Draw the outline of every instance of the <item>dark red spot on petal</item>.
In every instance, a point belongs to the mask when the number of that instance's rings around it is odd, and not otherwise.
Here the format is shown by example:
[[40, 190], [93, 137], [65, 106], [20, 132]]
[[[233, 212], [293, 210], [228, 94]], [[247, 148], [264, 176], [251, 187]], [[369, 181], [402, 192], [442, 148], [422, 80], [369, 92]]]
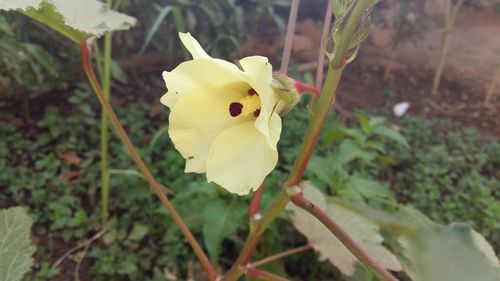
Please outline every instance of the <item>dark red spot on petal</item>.
[[243, 107], [244, 106], [240, 103], [238, 102], [234, 102], [230, 104], [229, 109], [230, 115], [233, 117], [239, 116], [241, 114]]
[[253, 113], [254, 117], [256, 117], [257, 118], [260, 114], [261, 110], [259, 109], [255, 110]]
[[253, 95], [257, 94], [256, 90], [252, 88], [248, 90], [247, 93], [252, 96]]

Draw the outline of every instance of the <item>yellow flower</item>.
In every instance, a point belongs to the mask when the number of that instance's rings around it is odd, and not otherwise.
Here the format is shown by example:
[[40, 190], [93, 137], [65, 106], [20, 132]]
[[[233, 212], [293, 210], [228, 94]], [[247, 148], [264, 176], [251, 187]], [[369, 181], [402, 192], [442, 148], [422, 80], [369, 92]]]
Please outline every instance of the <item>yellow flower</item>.
[[267, 58], [260, 56], [245, 57], [239, 61], [242, 69], [233, 64], [223, 60], [210, 57], [189, 33], [180, 33], [181, 40], [194, 59], [182, 63], [170, 72], [164, 71], [163, 76], [169, 91], [161, 98], [161, 102], [169, 107], [171, 111], [169, 118], [169, 134], [176, 148], [186, 160], [185, 172], [206, 173], [208, 182], [215, 182], [229, 191], [241, 195], [247, 194], [252, 190], [256, 190], [277, 164], [278, 157], [277, 144], [281, 131], [281, 119], [276, 110], [280, 99], [271, 86], [272, 82], [272, 68]]

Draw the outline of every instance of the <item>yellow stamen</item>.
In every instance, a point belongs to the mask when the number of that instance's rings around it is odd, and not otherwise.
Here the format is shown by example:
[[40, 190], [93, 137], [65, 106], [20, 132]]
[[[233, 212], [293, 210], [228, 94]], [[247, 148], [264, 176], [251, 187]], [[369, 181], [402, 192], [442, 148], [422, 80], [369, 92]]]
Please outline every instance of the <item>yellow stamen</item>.
[[252, 95], [250, 95], [243, 98], [238, 101], [243, 105], [242, 112], [241, 114], [244, 115], [252, 114], [256, 111], [260, 109], [261, 107], [260, 97], [256, 94]]

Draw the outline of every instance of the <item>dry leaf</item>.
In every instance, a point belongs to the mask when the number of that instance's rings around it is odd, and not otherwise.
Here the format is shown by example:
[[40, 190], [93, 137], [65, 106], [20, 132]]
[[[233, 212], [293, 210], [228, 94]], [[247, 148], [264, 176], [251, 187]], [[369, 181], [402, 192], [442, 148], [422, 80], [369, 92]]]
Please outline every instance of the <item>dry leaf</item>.
[[71, 183], [85, 175], [83, 171], [64, 171], [59, 175], [59, 179], [63, 181], [65, 181]]
[[[383, 239], [379, 232], [379, 228], [376, 224], [352, 211], [335, 204], [327, 204], [323, 194], [308, 183], [303, 183], [304, 187], [304, 196], [310, 201], [314, 203], [317, 207], [325, 212], [349, 234], [370, 256], [387, 269], [394, 271], [402, 271], [402, 266], [398, 259], [388, 250], [382, 245]], [[320, 222], [307, 212], [291, 203], [286, 208], [292, 211], [291, 215], [293, 224], [302, 234], [306, 236], [312, 246], [320, 255], [321, 260], [327, 259], [339, 269], [345, 275], [350, 276], [354, 273], [357, 260], [337, 238]]]
[[56, 152], [58, 157], [64, 164], [69, 165], [79, 165], [81, 161], [81, 159], [74, 151], [68, 150], [60, 150]]

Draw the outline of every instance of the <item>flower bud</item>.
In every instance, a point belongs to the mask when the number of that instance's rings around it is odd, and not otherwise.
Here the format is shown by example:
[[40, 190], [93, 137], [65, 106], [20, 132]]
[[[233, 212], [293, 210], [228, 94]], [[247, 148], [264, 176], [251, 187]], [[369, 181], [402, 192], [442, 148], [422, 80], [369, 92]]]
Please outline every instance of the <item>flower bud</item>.
[[280, 100], [276, 107], [275, 111], [281, 116], [286, 115], [291, 109], [297, 105], [301, 98], [301, 94], [296, 87], [295, 80], [291, 78], [286, 75], [279, 73], [273, 73], [273, 79], [271, 85], [275, 93], [279, 96]]
[[276, 94], [280, 97], [280, 101], [276, 107], [275, 111], [281, 116], [286, 115], [291, 109], [297, 105], [303, 95], [308, 93], [316, 96], [320, 96], [320, 90], [312, 86], [293, 79], [284, 74], [278, 73], [273, 73], [273, 79], [271, 85]]

